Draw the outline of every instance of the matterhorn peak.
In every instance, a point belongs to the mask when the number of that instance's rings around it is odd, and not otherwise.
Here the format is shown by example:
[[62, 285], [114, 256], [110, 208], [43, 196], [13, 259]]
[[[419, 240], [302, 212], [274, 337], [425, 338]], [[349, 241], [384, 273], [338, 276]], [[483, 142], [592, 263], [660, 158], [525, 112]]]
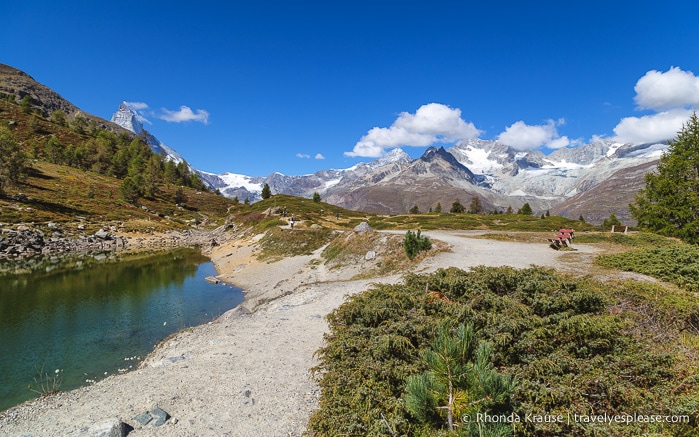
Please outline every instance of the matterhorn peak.
[[[144, 129], [141, 119], [136, 110], [127, 101], [122, 101], [116, 113], [113, 114], [111, 121], [128, 130], [142, 137], [152, 150], [157, 154], [165, 156], [166, 159], [174, 161], [176, 163], [184, 162], [184, 158], [177, 152], [173, 149], [162, 143], [154, 136]], [[188, 165], [191, 172], [197, 172], [199, 171]]]
[[122, 101], [117, 112], [113, 114], [111, 121], [128, 130], [138, 135], [143, 131], [143, 126], [136, 111], [126, 101]]

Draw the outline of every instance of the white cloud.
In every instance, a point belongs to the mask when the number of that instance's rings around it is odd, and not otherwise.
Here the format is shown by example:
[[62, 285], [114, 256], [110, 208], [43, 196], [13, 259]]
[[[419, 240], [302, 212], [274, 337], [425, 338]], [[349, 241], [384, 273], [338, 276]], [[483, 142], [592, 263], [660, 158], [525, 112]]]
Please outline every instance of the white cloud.
[[684, 71], [678, 67], [672, 67], [666, 72], [660, 72], [656, 70], [649, 71], [638, 80], [634, 88], [636, 95], [634, 99], [640, 109], [649, 109], [657, 112], [639, 117], [626, 117], [621, 120], [614, 129], [613, 140], [617, 142], [638, 144], [658, 142], [674, 139], [695, 109], [699, 109], [699, 78], [690, 71]]
[[637, 82], [634, 88], [636, 92], [635, 101], [641, 109], [665, 110], [690, 106], [695, 108], [699, 107], [699, 77], [697, 77], [690, 71], [684, 71], [677, 67], [672, 67], [666, 72], [660, 72], [656, 70], [649, 71], [642, 77]]
[[472, 123], [464, 121], [461, 117], [461, 111], [457, 108], [453, 109], [445, 105], [436, 103], [432, 103], [421, 106], [414, 114], [403, 111], [389, 128], [375, 127], [368, 131], [355, 145], [351, 152], [345, 152], [345, 156], [356, 157], [379, 157], [384, 155], [386, 150], [401, 146], [425, 147], [438, 142], [454, 142], [464, 139], [477, 137], [481, 132]]
[[149, 108], [148, 104], [141, 102], [125, 102], [129, 108], [135, 112], [136, 116], [135, 116], [138, 121], [142, 123], [146, 123], [152, 125], [152, 122], [148, 119], [147, 119], [144, 111]]
[[549, 120], [545, 125], [528, 125], [522, 121], [518, 121], [511, 125], [497, 137], [497, 141], [518, 150], [529, 150], [544, 146], [553, 149], [565, 147], [571, 144], [571, 140], [566, 136], [559, 136], [556, 126], [565, 124], [565, 119], [560, 119], [556, 122]]
[[570, 145], [572, 145], [572, 141], [566, 136], [560, 136], [562, 137], [551, 139], [545, 146], [551, 149], [556, 149], [566, 147]]
[[310, 158], [310, 155], [306, 154], [298, 153], [297, 152], [296, 157], [304, 159], [306, 159]]
[[129, 107], [136, 111], [141, 111], [148, 108], [149, 107], [147, 103], [141, 102], [126, 102]]
[[627, 117], [621, 120], [614, 130], [615, 135], [612, 140], [623, 143], [644, 144], [642, 143], [663, 142], [675, 138], [677, 134], [682, 128], [683, 124], [687, 122], [693, 111], [689, 109], [678, 108], [667, 111], [640, 117]]
[[194, 121], [201, 122], [205, 124], [208, 124], [209, 113], [205, 110], [197, 109], [195, 113], [189, 106], [182, 105], [179, 110], [175, 111], [162, 108], [163, 114], [159, 115], [158, 118], [170, 122], [174, 122], [176, 123]]
[[322, 153], [318, 153], [315, 155], [315, 159], [318, 160], [323, 160], [325, 159], [324, 155], [320, 154]]

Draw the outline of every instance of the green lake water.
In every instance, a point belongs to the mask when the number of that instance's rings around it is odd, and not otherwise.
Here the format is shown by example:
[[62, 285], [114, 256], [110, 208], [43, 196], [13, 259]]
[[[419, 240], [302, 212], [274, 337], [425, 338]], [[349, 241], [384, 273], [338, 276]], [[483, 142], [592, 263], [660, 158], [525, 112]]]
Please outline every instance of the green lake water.
[[213, 264], [196, 249], [180, 249], [170, 252], [126, 257], [113, 254], [85, 254], [71, 257], [24, 261], [20, 268], [0, 260], [0, 411], [37, 396], [28, 386], [40, 391], [39, 384], [46, 382], [46, 373], [50, 384], [56, 378], [60, 379], [60, 390], [69, 390], [137, 365], [138, 357], [144, 358], [160, 340], [183, 328], [208, 322], [243, 302], [243, 293], [239, 289], [226, 285], [214, 285], [205, 281], [205, 277], [216, 274]]

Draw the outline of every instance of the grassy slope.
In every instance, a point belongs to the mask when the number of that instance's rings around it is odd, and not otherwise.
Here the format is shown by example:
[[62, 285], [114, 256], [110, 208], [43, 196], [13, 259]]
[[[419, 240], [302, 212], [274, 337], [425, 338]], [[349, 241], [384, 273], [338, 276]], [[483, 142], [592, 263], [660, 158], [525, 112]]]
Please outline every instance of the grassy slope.
[[[9, 187], [6, 196], [0, 199], [0, 223], [42, 223], [51, 222], [64, 223], [80, 221], [96, 225], [108, 222], [123, 222], [126, 229], [143, 230], [174, 229], [186, 227], [188, 221], [195, 220], [216, 225], [223, 224], [232, 201], [221, 196], [185, 188], [186, 208], [177, 208], [174, 202], [176, 186], [162, 185], [157, 195], [151, 199], [140, 199], [139, 203], [144, 209], [124, 202], [119, 195], [121, 180], [111, 177], [62, 165], [57, 165], [33, 159], [30, 174], [25, 183], [17, 187]], [[79, 144], [89, 139], [90, 135], [77, 133], [68, 128], [38, 117], [23, 114], [18, 106], [0, 100], [0, 124], [9, 125], [12, 133], [25, 147], [27, 153], [31, 156], [33, 142], [46, 142], [51, 135], [57, 136], [63, 145]]]

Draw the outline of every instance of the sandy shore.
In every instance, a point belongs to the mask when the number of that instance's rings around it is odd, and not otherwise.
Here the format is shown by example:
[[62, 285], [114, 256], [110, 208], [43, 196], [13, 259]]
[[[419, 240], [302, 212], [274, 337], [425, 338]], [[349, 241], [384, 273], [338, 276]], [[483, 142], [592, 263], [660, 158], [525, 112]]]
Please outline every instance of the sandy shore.
[[[245, 303], [208, 324], [182, 331], [158, 346], [139, 369], [125, 374], [112, 376], [87, 387], [28, 402], [0, 414], [0, 436], [42, 436], [91, 435], [85, 431], [92, 425], [115, 417], [135, 428], [129, 436], [301, 436], [312, 411], [317, 407], [319, 392], [308, 370], [318, 363], [312, 354], [323, 345], [323, 335], [328, 329], [324, 316], [343, 302], [346, 296], [363, 291], [373, 282], [399, 282], [400, 275], [364, 280], [349, 280], [372, 260], [330, 271], [319, 263], [308, 263], [319, 254], [290, 258], [270, 264], [257, 261], [254, 256], [255, 241], [232, 240], [211, 249], [210, 255], [222, 279], [243, 288], [247, 293]], [[526, 267], [531, 265], [560, 266], [562, 253], [552, 250], [544, 243], [522, 243], [470, 238], [480, 232], [454, 231], [432, 231], [425, 234], [449, 244], [452, 250], [424, 260], [415, 267], [415, 272], [430, 272], [439, 268], [453, 266], [466, 269], [475, 265]], [[134, 419], [137, 415], [158, 406], [173, 416], [165, 425], [156, 428], [138, 425]], [[597, 250], [593, 246], [577, 245], [574, 253], [576, 268], [581, 269]]]

